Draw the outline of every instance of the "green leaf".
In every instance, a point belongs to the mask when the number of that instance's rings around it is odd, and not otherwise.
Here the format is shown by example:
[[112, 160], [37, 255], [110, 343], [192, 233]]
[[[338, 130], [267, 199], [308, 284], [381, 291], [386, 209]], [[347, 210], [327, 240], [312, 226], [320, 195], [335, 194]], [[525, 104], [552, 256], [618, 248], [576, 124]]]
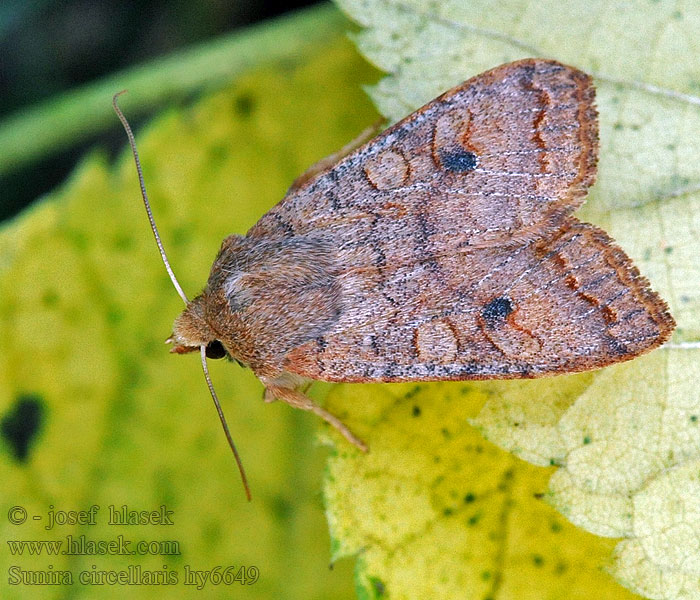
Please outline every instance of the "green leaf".
[[[263, 405], [261, 385], [251, 373], [225, 361], [211, 362], [211, 373], [249, 475], [254, 502], [246, 503], [236, 468], [212, 406], [197, 356], [170, 356], [164, 343], [182, 307], [158, 256], [141, 203], [133, 160], [125, 151], [115, 168], [99, 153], [87, 158], [63, 187], [0, 230], [0, 477], [2, 481], [0, 589], [1, 598], [232, 598], [347, 598], [353, 595], [350, 563], [328, 568], [328, 536], [323, 517], [320, 487], [325, 451], [314, 446], [315, 417], [280, 404]], [[168, 256], [185, 290], [192, 295], [202, 288], [222, 238], [231, 233], [243, 233], [284, 194], [286, 187], [312, 163], [347, 143], [377, 117], [360, 86], [377, 77], [344, 37], [345, 23], [331, 40], [304, 53], [256, 70], [187, 108], [167, 111], [137, 137], [148, 189]], [[11, 555], [7, 541], [65, 540], [67, 535], [94, 540], [175, 540], [180, 553], [162, 556], [118, 555]], [[260, 579], [253, 585], [207, 583], [202, 590], [184, 583], [186, 566], [200, 571], [231, 566], [258, 567]], [[129, 566], [148, 573], [176, 573], [178, 584], [147, 585], [141, 576], [129, 584], [80, 584], [79, 573], [128, 572]], [[172, 509], [174, 525], [108, 525], [109, 505], [137, 510]], [[74, 585], [12, 585], [7, 572], [12, 565], [31, 571], [71, 571]], [[59, 525], [47, 531], [48, 511], [85, 511], [98, 504], [96, 524]], [[7, 515], [12, 506], [23, 506], [30, 516], [24, 524], [10, 524]], [[130, 96], [149, 92], [133, 85]], [[102, 99], [109, 108], [111, 94]]]
[[[601, 126], [599, 178], [579, 216], [604, 228], [619, 242], [668, 303], [678, 324], [672, 342], [648, 356], [600, 371], [536, 381], [335, 387], [328, 404], [370, 445], [371, 453], [365, 458], [332, 437], [337, 454], [331, 461], [324, 490], [336, 557], [359, 553], [357, 583], [363, 597], [420, 598], [553, 598], [630, 597], [599, 567], [604, 567], [630, 590], [650, 598], [700, 598], [700, 519], [697, 508], [700, 455], [700, 402], [695, 383], [700, 374], [700, 76], [698, 29], [700, 9], [696, 3], [664, 1], [631, 3], [558, 1], [450, 2], [339, 0], [338, 4], [365, 29], [355, 37], [361, 51], [389, 75], [369, 91], [382, 113], [396, 121], [457, 83], [498, 64], [528, 56], [543, 56], [569, 63], [595, 75]], [[579, 528], [564, 521], [545, 501]], [[476, 426], [489, 442], [485, 442], [469, 424]]]

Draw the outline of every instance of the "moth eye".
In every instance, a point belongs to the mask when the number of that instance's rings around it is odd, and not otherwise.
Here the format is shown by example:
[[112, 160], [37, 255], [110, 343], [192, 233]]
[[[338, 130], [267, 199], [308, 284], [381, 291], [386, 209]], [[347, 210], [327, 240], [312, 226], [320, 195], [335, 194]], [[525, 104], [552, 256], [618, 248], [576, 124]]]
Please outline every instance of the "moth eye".
[[207, 344], [206, 349], [206, 354], [207, 358], [214, 359], [220, 359], [226, 357], [227, 353], [221, 342], [217, 340], [215, 340]]

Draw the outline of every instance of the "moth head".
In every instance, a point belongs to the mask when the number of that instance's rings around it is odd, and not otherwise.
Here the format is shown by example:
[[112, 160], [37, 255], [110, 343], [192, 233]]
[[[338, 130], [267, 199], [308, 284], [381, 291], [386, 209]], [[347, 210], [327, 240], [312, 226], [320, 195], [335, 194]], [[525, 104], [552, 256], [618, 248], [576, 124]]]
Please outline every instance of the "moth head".
[[207, 358], [218, 359], [228, 356], [226, 349], [215, 333], [211, 328], [204, 317], [205, 297], [201, 295], [191, 301], [175, 321], [172, 336], [165, 342], [174, 344], [170, 352], [180, 354], [199, 351], [201, 347], [205, 345]]

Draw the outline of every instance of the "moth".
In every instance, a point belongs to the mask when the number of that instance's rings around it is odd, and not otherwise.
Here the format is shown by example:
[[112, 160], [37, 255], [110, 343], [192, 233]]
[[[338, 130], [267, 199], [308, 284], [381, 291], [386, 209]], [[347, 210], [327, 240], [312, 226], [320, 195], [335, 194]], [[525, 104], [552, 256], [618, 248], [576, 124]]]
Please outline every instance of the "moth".
[[367, 447], [340, 421], [301, 392], [310, 379], [337, 382], [381, 382], [531, 378], [597, 369], [644, 354], [667, 340], [676, 325], [667, 307], [624, 252], [605, 232], [572, 216], [595, 180], [598, 151], [598, 123], [592, 79], [583, 72], [551, 60], [525, 59], [487, 71], [453, 88], [345, 156], [318, 164], [297, 180], [284, 197], [244, 235], [230, 235], [223, 242], [202, 293], [189, 302], [175, 322], [171, 340], [173, 353], [201, 352], [203, 358], [231, 358], [252, 369], [265, 387], [265, 401], [279, 400], [319, 415], [360, 449]]

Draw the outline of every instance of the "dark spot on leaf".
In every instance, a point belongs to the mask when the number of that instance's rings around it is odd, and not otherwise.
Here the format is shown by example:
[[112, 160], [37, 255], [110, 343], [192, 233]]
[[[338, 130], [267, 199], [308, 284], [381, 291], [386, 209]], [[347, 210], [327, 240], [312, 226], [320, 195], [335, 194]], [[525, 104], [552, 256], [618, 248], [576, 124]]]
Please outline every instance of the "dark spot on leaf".
[[464, 502], [467, 503], [472, 503], [475, 501], [476, 497], [473, 493], [467, 493], [464, 497]]
[[420, 386], [414, 386], [410, 391], [405, 394], [405, 399], [409, 399], [415, 396], [420, 390]]
[[693, 423], [697, 423], [698, 421], [698, 416], [696, 415], [691, 415], [690, 417], [690, 421]]
[[47, 308], [53, 308], [58, 304], [59, 296], [55, 290], [49, 289], [50, 290], [45, 290], [42, 296], [41, 300], [43, 305]]
[[468, 520], [468, 525], [475, 525], [479, 522], [481, 518], [481, 514], [476, 514], [471, 516]]
[[412, 409], [412, 416], [415, 417], [419, 417], [421, 414], [421, 410], [419, 406], [415, 406], [415, 404]]
[[4, 416], [0, 422], [0, 433], [17, 461], [23, 463], [28, 459], [30, 448], [43, 424], [45, 408], [43, 399], [38, 394], [20, 394], [14, 404]]
[[134, 241], [133, 237], [127, 234], [123, 233], [118, 233], [113, 240], [113, 246], [115, 250], [122, 251], [126, 251], [131, 249], [134, 245]]
[[440, 150], [439, 153], [440, 162], [444, 168], [450, 171], [463, 173], [473, 171], [476, 167], [478, 163], [477, 155], [471, 152], [461, 149], [456, 149], [454, 150]]
[[533, 564], [538, 567], [543, 565], [544, 563], [544, 558], [540, 555], [534, 555], [533, 558]]
[[382, 598], [386, 593], [386, 587], [382, 580], [378, 578], [374, 577], [370, 577], [369, 581], [372, 587], [372, 591], [374, 592], [374, 598]]
[[220, 144], [216, 144], [210, 147], [208, 151], [208, 156], [209, 162], [211, 167], [217, 167], [227, 159], [230, 153], [231, 147], [227, 144], [222, 143]]
[[446, 516], [450, 516], [454, 513], [453, 509], [449, 508], [445, 508], [443, 511], [443, 515]]
[[585, 436], [583, 439], [583, 444], [586, 445], [590, 444], [591, 443], [591, 439], [589, 436]]
[[670, 183], [669, 187], [674, 188], [686, 186], [690, 183], [690, 179], [688, 177], [677, 174], [672, 174], [670, 179]]
[[285, 496], [280, 495], [276, 495], [273, 500], [272, 505], [272, 509], [276, 516], [279, 522], [284, 522], [289, 521], [293, 514], [293, 506]]
[[251, 94], [247, 93], [243, 93], [234, 98], [234, 110], [242, 117], [247, 117], [251, 115], [255, 108], [256, 104], [255, 97]]
[[506, 297], [497, 297], [485, 305], [482, 312], [482, 316], [488, 325], [494, 326], [503, 321], [507, 316], [513, 312], [514, 307], [510, 299]]
[[115, 306], [109, 306], [106, 311], [106, 318], [109, 324], [115, 325], [121, 322], [123, 318], [124, 314], [122, 310]]
[[[171, 245], [174, 246], [184, 246], [188, 244], [192, 236], [192, 231], [185, 227], [174, 227], [170, 233]], [[169, 287], [171, 287], [170, 282], [168, 282]]]
[[561, 531], [563, 529], [562, 528], [561, 524], [555, 521], [553, 521], [550, 525], [550, 529], [553, 533], [557, 533]]

